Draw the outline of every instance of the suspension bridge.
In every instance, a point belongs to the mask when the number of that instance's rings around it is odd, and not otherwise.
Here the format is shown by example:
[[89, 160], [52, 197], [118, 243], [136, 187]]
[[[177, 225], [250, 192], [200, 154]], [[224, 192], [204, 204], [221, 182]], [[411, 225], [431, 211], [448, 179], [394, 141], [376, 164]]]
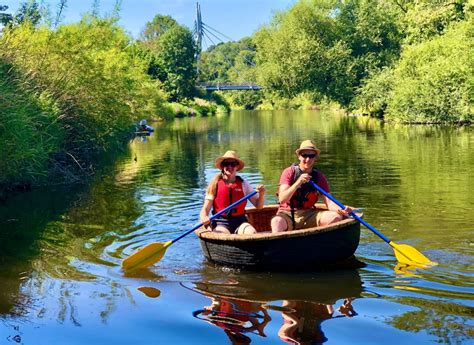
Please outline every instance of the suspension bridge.
[[[215, 39], [220, 43], [224, 42], [223, 38], [232, 41], [234, 40], [209, 26], [202, 21], [200, 5], [196, 2], [196, 18], [194, 28], [194, 35], [197, 49], [196, 60], [199, 61], [203, 47], [208, 39], [210, 43], [209, 46], [212, 45], [216, 46]], [[238, 84], [232, 83], [200, 83], [196, 86], [210, 92], [215, 91], [235, 90], [244, 91], [252, 90], [257, 91], [262, 89], [262, 87], [254, 83], [242, 83]], [[232, 63], [228, 62], [231, 66]], [[251, 61], [250, 63], [254, 65]]]

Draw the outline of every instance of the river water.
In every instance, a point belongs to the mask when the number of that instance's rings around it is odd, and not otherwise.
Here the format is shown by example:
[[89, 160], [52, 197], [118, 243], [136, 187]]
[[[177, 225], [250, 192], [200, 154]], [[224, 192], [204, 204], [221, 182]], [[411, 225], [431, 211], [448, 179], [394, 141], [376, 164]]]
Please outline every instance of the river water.
[[[116, 161], [104, 168], [89, 186], [50, 187], [18, 195], [0, 206], [0, 344], [190, 344], [298, 344], [377, 344], [474, 343], [473, 237], [474, 223], [474, 134], [470, 127], [400, 126], [383, 124], [373, 119], [348, 117], [339, 113], [315, 111], [243, 111], [210, 118], [187, 118], [156, 126], [156, 132], [148, 138], [136, 138]], [[334, 196], [343, 202], [363, 209], [365, 219], [394, 241], [411, 245], [439, 264], [429, 270], [397, 266], [391, 247], [368, 230], [362, 229], [361, 242], [355, 256], [365, 267], [349, 270], [279, 273], [239, 271], [213, 266], [205, 262], [196, 236], [191, 234], [169, 247], [163, 259], [150, 269], [125, 276], [120, 267], [121, 260], [148, 242], [172, 240], [196, 224], [206, 185], [217, 171], [213, 165], [214, 159], [229, 149], [237, 150], [247, 164], [241, 175], [253, 184], [264, 183], [267, 187], [267, 204], [274, 203], [280, 171], [296, 160], [294, 153], [301, 140], [312, 138], [322, 151], [318, 166], [327, 176]]]

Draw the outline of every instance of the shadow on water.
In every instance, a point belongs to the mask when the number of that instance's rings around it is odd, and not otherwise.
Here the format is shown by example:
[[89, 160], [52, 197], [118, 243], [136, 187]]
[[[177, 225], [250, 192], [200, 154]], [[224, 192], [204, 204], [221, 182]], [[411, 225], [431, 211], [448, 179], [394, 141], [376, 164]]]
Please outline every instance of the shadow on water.
[[131, 190], [127, 193], [114, 187], [114, 178], [101, 178], [110, 174], [110, 170], [115, 168], [109, 164], [105, 164], [96, 179], [89, 185], [78, 185], [58, 186], [38, 189], [25, 193], [17, 194], [0, 206], [0, 315], [21, 316], [27, 313], [32, 306], [32, 302], [49, 289], [57, 291], [57, 304], [71, 305], [72, 297], [68, 297], [71, 284], [66, 281], [92, 281], [106, 269], [117, 264], [120, 254], [108, 253], [106, 249], [122, 232], [129, 232], [133, 225], [132, 220], [138, 216], [137, 203]]
[[212, 294], [218, 294], [222, 296], [255, 300], [266, 302], [276, 300], [290, 299], [291, 300], [305, 300], [309, 301], [333, 303], [338, 299], [348, 297], [359, 297], [363, 290], [363, 284], [360, 276], [357, 270], [354, 269], [350, 270], [322, 271], [293, 274], [283, 273], [249, 272], [239, 272], [237, 271], [233, 274], [227, 274], [227, 278], [222, 279], [222, 270], [218, 279], [219, 274], [215, 271], [209, 274], [203, 270], [202, 275], [203, 281], [193, 283], [196, 289], [203, 293]]
[[[209, 304], [193, 312], [194, 317], [222, 329], [232, 344], [249, 344], [251, 340], [250, 336], [257, 336], [266, 337], [265, 328], [272, 320], [269, 312], [275, 315], [280, 315], [283, 320], [277, 327], [277, 335], [280, 340], [293, 344], [306, 343], [321, 343], [328, 340], [322, 328], [321, 322], [335, 318], [356, 316], [357, 314], [352, 305], [353, 300], [360, 297], [363, 291], [363, 284], [357, 270], [338, 271], [297, 274], [243, 273], [228, 279], [196, 282], [189, 286], [181, 285], [210, 299]], [[342, 300], [341, 305], [335, 306], [338, 300]]]
[[65, 211], [79, 201], [83, 187], [79, 186], [64, 188], [58, 188], [46, 190], [41, 189], [15, 195], [9, 200], [7, 205], [0, 207], [0, 252], [0, 275], [2, 282], [2, 287], [0, 291], [0, 314], [5, 314], [13, 311], [13, 306], [21, 308], [21, 304], [27, 304], [29, 300], [24, 300], [25, 296], [20, 293], [20, 286], [22, 282], [30, 273], [32, 269], [32, 261], [43, 255], [42, 249], [39, 240], [43, 235], [48, 223], [60, 220]]

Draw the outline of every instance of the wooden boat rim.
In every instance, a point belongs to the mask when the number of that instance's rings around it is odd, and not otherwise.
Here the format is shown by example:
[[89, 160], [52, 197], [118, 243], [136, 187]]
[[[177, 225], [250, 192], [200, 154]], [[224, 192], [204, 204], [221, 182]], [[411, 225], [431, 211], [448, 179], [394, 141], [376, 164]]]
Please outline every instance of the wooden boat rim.
[[[341, 221], [325, 226], [313, 227], [304, 229], [294, 230], [277, 233], [265, 232], [249, 235], [227, 234], [217, 233], [205, 227], [201, 227], [194, 232], [198, 235], [200, 239], [207, 240], [234, 241], [236, 242], [243, 241], [256, 241], [273, 240], [285, 238], [300, 237], [306, 236], [312, 234], [323, 233], [338, 230], [338, 229], [347, 227], [348, 225], [358, 223], [358, 221], [352, 218], [348, 218]], [[263, 209], [250, 208], [245, 211], [248, 213], [252, 213], [261, 211], [264, 209], [278, 208], [278, 205], [265, 206]], [[325, 210], [324, 206], [317, 205], [316, 207]]]

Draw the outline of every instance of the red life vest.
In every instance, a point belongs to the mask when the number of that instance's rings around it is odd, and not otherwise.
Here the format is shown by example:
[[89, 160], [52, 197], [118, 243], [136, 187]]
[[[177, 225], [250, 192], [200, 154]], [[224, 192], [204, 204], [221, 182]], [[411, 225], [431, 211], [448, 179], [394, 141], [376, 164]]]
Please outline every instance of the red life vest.
[[[243, 188], [243, 180], [238, 175], [235, 182], [231, 184], [226, 184], [224, 180], [220, 179], [217, 184], [217, 194], [213, 202], [213, 213], [215, 214], [237, 201], [245, 196]], [[223, 217], [227, 217], [232, 216], [232, 217], [239, 216], [245, 214], [245, 202], [241, 202], [241, 203], [237, 205], [228, 212], [222, 214]]]
[[[318, 193], [316, 189], [309, 183], [305, 183], [299, 187], [290, 200], [290, 205], [292, 209], [311, 209], [318, 200]], [[293, 165], [293, 184], [301, 176], [302, 172], [297, 165]], [[313, 167], [311, 174], [311, 180], [317, 184], [318, 182], [318, 171]]]

